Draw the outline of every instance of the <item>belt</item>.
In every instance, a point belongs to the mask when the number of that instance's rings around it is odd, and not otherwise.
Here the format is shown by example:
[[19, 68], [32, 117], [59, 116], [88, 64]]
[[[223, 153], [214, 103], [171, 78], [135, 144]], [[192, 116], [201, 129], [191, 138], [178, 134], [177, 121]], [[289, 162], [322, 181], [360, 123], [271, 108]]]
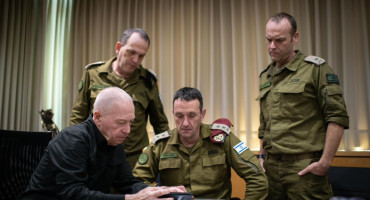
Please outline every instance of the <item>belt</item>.
[[267, 155], [267, 159], [271, 159], [277, 161], [285, 161], [298, 160], [314, 158], [320, 158], [322, 155], [322, 151], [318, 151], [320, 152], [307, 153], [299, 154], [274, 154], [268, 153]]

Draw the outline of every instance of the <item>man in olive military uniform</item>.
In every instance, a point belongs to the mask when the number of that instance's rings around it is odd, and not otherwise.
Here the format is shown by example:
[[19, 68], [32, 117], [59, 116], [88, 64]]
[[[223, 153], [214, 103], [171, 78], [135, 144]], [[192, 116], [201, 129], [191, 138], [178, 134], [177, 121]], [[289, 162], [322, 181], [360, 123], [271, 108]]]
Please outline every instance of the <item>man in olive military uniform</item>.
[[305, 57], [300, 51], [295, 51], [294, 47], [298, 40], [298, 35], [296, 21], [291, 15], [284, 13], [277, 13], [269, 19], [266, 26], [266, 35], [268, 51], [272, 62], [260, 75], [260, 90], [259, 99], [261, 112], [260, 117], [259, 137], [261, 141], [259, 160], [266, 173], [269, 183], [269, 192], [268, 199], [329, 199], [332, 195], [332, 190], [328, 180], [327, 174], [334, 156], [340, 143], [344, 128], [348, 128], [349, 121], [343, 96], [343, 91], [337, 76], [323, 58], [312, 56]]
[[135, 119], [131, 126], [131, 132], [124, 142], [124, 146], [131, 168], [133, 168], [143, 148], [147, 146], [149, 142], [148, 136], [146, 128], [148, 116], [156, 134], [168, 130], [168, 121], [163, 109], [155, 76], [141, 65], [141, 63], [148, 50], [150, 43], [149, 35], [142, 29], [134, 28], [136, 29], [128, 29], [124, 31], [120, 41], [116, 43], [116, 52], [117, 56], [112, 58], [106, 62], [100, 62], [91, 64], [87, 66], [79, 85], [78, 94], [72, 109], [70, 125], [82, 123], [92, 113], [94, 102], [99, 92], [105, 88], [115, 86], [123, 89], [133, 98], [135, 107]]
[[207, 111], [203, 107], [203, 101], [201, 93], [197, 89], [185, 87], [177, 91], [173, 100], [173, 112], [177, 128], [169, 132], [165, 132], [154, 137], [152, 142], [140, 157], [133, 171], [134, 176], [146, 183], [150, 184], [154, 182], [159, 174], [161, 185], [168, 186], [184, 185], [187, 191], [192, 193], [195, 198], [226, 199], [230, 199], [231, 195], [231, 167], [235, 170], [238, 175], [246, 181], [246, 190], [245, 195], [246, 199], [251, 199], [258, 200], [263, 199], [267, 196], [268, 186], [266, 177], [253, 152], [230, 131], [231, 124], [229, 120], [225, 119], [216, 120], [212, 125], [208, 125], [201, 123]]

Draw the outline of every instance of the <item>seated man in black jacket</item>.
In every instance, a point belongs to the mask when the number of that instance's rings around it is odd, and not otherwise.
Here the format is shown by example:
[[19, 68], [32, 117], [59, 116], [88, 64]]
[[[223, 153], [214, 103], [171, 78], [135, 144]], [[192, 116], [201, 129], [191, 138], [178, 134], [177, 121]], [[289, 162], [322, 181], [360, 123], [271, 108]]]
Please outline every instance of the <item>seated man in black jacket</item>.
[[[83, 123], [66, 128], [56, 137], [50, 142], [39, 164], [31, 178], [30, 182], [25, 192], [21, 195], [20, 199], [127, 199], [153, 199], [171, 192], [186, 192], [184, 186], [172, 187], [149, 187], [135, 178], [131, 173], [131, 169], [126, 159], [124, 149], [122, 143], [130, 132], [130, 126], [135, 117], [134, 112], [134, 105], [130, 96], [120, 88], [111, 87], [105, 89], [100, 92], [95, 101], [93, 114]], [[121, 194], [107, 194], [112, 186]]]

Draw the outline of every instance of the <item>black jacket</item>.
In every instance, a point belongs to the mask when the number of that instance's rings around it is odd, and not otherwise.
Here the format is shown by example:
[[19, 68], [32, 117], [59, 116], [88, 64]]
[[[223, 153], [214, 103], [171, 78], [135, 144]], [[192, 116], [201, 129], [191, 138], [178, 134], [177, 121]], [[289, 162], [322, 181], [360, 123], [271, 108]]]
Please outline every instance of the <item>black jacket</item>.
[[[69, 127], [65, 129], [56, 137], [50, 142], [39, 164], [31, 178], [29, 185], [19, 199], [116, 199], [124, 199], [124, 194], [129, 194], [134, 193], [148, 186], [137, 180], [132, 174], [131, 169], [126, 159], [123, 145], [112, 146], [108, 146], [106, 140], [98, 129], [90, 116], [87, 120], [80, 124]], [[121, 194], [107, 194], [112, 186]]]

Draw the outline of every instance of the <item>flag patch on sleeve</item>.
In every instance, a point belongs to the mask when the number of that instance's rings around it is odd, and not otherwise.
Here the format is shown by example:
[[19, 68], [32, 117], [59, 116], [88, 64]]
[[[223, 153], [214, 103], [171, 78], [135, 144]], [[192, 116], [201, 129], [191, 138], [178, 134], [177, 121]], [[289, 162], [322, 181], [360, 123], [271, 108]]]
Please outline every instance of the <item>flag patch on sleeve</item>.
[[244, 142], [241, 142], [239, 143], [233, 147], [235, 151], [239, 154], [240, 154], [246, 150], [248, 149], [248, 148]]

